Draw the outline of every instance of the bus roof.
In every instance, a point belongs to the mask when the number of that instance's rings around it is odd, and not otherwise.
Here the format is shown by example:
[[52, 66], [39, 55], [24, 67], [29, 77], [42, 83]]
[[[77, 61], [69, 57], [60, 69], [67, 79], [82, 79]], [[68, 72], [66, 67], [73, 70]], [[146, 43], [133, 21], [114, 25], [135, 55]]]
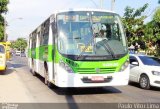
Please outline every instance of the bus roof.
[[104, 12], [115, 13], [115, 12], [108, 10], [103, 9], [99, 9], [85, 8], [78, 8], [76, 9], [71, 9], [61, 10], [54, 12], [56, 14], [64, 12], [75, 11], [91, 11]]
[[[76, 11], [91, 11], [89, 12], [93, 11], [102, 12], [114, 13], [117, 14], [115, 12], [108, 10], [102, 9], [88, 8], [77, 8], [73, 9], [69, 9], [63, 10], [58, 10], [54, 12], [52, 12], [54, 13], [50, 15], [47, 19], [53, 18], [51, 17], [54, 16], [56, 14], [65, 12]], [[38, 30], [40, 27], [41, 29], [41, 25], [47, 20], [45, 18], [45, 21], [39, 25], [36, 29], [29, 34], [30, 39], [32, 36], [31, 34]]]

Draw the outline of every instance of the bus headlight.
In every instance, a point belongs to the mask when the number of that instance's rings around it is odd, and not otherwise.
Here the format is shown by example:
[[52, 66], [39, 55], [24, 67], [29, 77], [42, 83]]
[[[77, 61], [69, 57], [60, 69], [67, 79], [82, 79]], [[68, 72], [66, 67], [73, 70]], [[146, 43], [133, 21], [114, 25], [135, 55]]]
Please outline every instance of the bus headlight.
[[121, 72], [125, 70], [128, 66], [129, 65], [129, 61], [127, 60], [122, 66], [120, 70]]
[[74, 73], [71, 67], [70, 69], [70, 66], [69, 66], [65, 63], [62, 61], [58, 64], [69, 73]]

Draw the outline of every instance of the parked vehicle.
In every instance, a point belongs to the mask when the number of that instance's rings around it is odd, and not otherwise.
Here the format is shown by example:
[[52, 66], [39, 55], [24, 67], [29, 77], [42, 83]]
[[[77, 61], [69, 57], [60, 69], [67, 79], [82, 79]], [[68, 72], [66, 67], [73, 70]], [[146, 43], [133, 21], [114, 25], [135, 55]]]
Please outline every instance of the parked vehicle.
[[140, 55], [130, 54], [130, 77], [129, 79], [130, 81], [139, 83], [141, 88], [146, 89], [150, 89], [150, 86], [160, 87], [160, 63], [159, 59], [155, 57], [151, 57], [146, 55]]
[[5, 52], [6, 56], [6, 60], [10, 60], [11, 58], [11, 46], [10, 48], [11, 44], [8, 40], [7, 42], [0, 42], [0, 44], [4, 45], [5, 49], [6, 54]]
[[15, 55], [16, 53], [16, 56], [21, 56], [21, 51], [16, 51]]
[[26, 55], [23, 51], [21, 54], [21, 57], [26, 57]]
[[6, 53], [5, 46], [2, 44], [0, 44], [0, 71], [6, 70]]

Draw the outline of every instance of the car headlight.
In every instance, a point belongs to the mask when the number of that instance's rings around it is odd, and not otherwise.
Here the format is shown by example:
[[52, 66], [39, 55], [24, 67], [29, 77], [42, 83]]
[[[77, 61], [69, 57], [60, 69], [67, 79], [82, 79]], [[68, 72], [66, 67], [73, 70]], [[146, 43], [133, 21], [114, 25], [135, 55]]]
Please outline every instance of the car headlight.
[[155, 75], [160, 76], [160, 72], [156, 71], [152, 71], [152, 74]]
[[121, 72], [125, 70], [128, 66], [129, 65], [129, 61], [127, 60], [122, 66], [120, 70]]
[[62, 61], [58, 64], [69, 73], [74, 73], [72, 69], [71, 67], [70, 69], [70, 66]]

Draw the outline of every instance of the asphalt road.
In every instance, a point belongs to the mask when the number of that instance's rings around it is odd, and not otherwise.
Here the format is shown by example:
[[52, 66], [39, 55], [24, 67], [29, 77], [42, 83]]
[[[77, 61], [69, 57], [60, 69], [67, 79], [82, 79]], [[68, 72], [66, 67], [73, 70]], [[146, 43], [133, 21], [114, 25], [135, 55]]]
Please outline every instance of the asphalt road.
[[110, 87], [96, 88], [53, 88], [51, 89], [47, 87], [44, 83], [44, 79], [42, 77], [38, 76], [32, 76], [27, 65], [27, 57], [22, 57], [16, 56], [12, 58], [12, 60], [8, 62], [8, 67], [7, 71], [3, 74], [1, 72], [0, 77], [0, 102], [14, 102], [20, 103], [18, 102], [25, 103], [160, 103], [160, 88], [153, 88], [150, 90], [144, 90], [140, 88], [138, 84], [133, 83], [127, 86]]

